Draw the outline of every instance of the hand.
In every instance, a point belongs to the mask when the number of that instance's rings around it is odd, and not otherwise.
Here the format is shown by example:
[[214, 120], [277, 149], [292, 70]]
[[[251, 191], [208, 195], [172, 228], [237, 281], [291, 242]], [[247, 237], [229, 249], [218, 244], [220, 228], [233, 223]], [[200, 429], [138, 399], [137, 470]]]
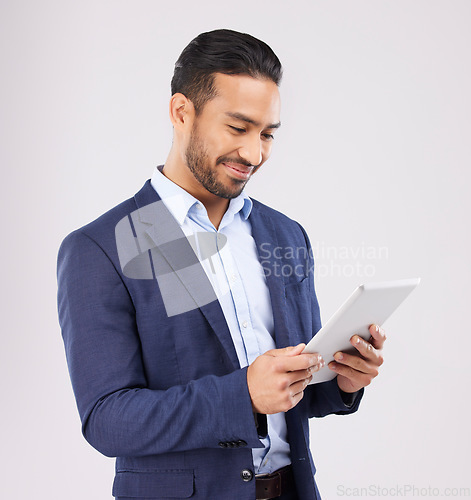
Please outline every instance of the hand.
[[334, 355], [335, 361], [330, 362], [328, 367], [337, 373], [337, 382], [340, 389], [345, 392], [352, 393], [357, 391], [364, 387], [368, 386], [371, 382], [378, 374], [378, 370], [383, 362], [382, 350], [386, 337], [385, 332], [378, 325], [371, 325], [369, 329], [371, 335], [369, 343], [357, 335], [354, 335], [350, 340], [351, 344], [356, 348], [359, 354], [350, 354], [338, 352]]
[[300, 344], [296, 346], [271, 350], [258, 357], [247, 369], [247, 381], [254, 411], [263, 414], [272, 414], [280, 412], [285, 412], [297, 405], [302, 398], [304, 390], [312, 378], [312, 373], [319, 370], [325, 364], [321, 356], [317, 354], [301, 354], [306, 344]]

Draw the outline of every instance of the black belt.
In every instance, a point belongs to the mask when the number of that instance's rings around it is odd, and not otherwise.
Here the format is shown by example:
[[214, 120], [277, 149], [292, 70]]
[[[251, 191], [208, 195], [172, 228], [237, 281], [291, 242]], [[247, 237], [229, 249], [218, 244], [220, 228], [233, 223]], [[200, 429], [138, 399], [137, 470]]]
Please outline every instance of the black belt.
[[291, 464], [270, 474], [264, 475], [256, 476], [256, 500], [267, 499], [274, 499], [286, 493], [295, 491], [295, 486], [293, 473]]

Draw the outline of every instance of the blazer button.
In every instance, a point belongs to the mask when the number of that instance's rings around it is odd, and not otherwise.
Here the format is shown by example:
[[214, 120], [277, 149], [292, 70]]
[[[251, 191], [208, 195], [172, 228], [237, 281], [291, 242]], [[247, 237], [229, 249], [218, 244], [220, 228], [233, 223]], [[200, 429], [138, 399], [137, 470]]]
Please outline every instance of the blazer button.
[[237, 442], [237, 446], [240, 447], [242, 447], [247, 446], [247, 442], [243, 440], [238, 440]]
[[251, 470], [247, 469], [243, 469], [241, 472], [241, 477], [244, 482], [250, 482], [253, 478], [253, 473]]
[[218, 445], [222, 448], [226, 448], [228, 447], [228, 443], [226, 442], [219, 442]]

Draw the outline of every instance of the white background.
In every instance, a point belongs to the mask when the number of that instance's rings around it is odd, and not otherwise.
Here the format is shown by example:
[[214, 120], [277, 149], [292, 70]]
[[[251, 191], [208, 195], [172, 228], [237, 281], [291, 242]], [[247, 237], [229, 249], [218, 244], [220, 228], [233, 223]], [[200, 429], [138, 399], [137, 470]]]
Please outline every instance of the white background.
[[311, 447], [318, 469], [317, 480], [326, 500], [354, 494], [353, 488], [379, 487], [382, 498], [397, 496], [397, 488], [410, 484], [422, 498], [441, 498], [445, 488], [471, 487], [469, 475], [470, 292], [470, 159], [471, 105], [470, 90], [471, 1], [382, 1], [376, 0], [235, 2], [114, 0], [0, 1], [0, 77], [2, 245], [1, 458], [0, 498], [9, 499], [110, 499], [114, 463], [91, 448], [83, 438], [67, 371], [56, 310], [56, 253], [64, 236], [136, 192], [168, 154], [172, 136], [167, 111], [173, 65], [184, 46], [201, 31], [225, 27], [248, 32], [268, 42], [284, 63], [282, 125], [270, 160], [250, 183], [249, 193], [304, 224], [318, 257], [317, 289], [325, 322], [357, 284], [366, 281], [422, 276], [422, 283], [385, 326], [389, 334], [382, 373], [368, 389], [358, 414], [312, 421]]

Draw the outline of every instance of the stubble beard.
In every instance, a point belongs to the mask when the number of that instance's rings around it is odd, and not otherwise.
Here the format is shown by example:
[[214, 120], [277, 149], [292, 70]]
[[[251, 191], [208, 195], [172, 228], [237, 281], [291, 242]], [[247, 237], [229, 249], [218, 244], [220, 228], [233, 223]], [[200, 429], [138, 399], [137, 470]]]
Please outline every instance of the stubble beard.
[[231, 199], [236, 197], [241, 193], [247, 182], [246, 180], [231, 179], [227, 177], [229, 183], [225, 184], [217, 179], [215, 170], [218, 164], [222, 163], [223, 159], [222, 157], [217, 160], [214, 169], [211, 166], [209, 156], [203, 142], [198, 135], [195, 127], [192, 131], [190, 138], [189, 144], [186, 150], [185, 154], [187, 165], [195, 178], [206, 190], [215, 195], [227, 199]]

